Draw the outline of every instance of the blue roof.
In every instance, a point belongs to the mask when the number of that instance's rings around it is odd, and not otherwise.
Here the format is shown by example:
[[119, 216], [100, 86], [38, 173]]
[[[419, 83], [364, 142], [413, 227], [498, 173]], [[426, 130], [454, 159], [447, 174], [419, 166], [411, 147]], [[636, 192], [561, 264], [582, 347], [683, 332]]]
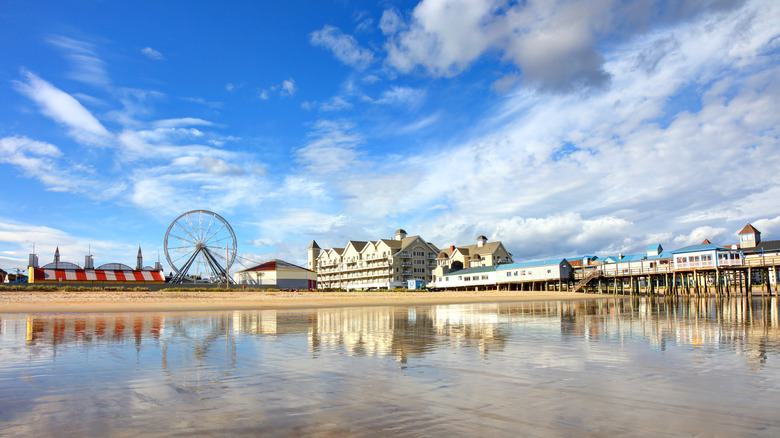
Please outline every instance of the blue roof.
[[490, 266], [478, 267], [463, 269], [459, 270], [450, 272], [443, 276], [458, 275], [466, 275], [474, 273], [488, 272], [495, 271], [498, 267], [498, 265], [494, 265]]
[[554, 265], [558, 265], [566, 259], [562, 258], [556, 259], [532, 261], [500, 265], [498, 266], [498, 270], [505, 270], [521, 268], [528, 268], [533, 267]]
[[623, 262], [640, 261], [646, 258], [646, 254], [636, 254], [632, 255], [625, 255], [621, 258], [618, 256], [609, 256], [602, 259], [602, 263], [616, 263]]
[[728, 250], [728, 248], [710, 243], [711, 244], [706, 244], [692, 245], [688, 246], [672, 251], [673, 254], [693, 252], [713, 250]]
[[660, 253], [658, 254], [660, 255], [652, 256], [648, 256], [647, 259], [649, 260], [670, 259], [673, 257], [673, 253], [669, 251], [664, 251]]
[[656, 244], [652, 244], [648, 245], [646, 250], [649, 252], [652, 251], [657, 251], [661, 245], [657, 243]]

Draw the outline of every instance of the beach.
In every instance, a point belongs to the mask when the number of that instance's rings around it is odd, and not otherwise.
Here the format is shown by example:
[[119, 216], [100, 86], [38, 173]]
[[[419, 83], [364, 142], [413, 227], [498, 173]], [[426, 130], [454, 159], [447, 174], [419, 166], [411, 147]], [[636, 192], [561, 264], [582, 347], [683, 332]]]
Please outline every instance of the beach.
[[0, 313], [112, 312], [135, 311], [193, 311], [218, 310], [290, 309], [406, 305], [420, 305], [561, 300], [593, 299], [608, 296], [566, 292], [538, 291], [452, 291], [440, 292], [418, 291], [322, 292], [294, 291], [229, 291], [206, 290], [200, 291], [0, 291]]

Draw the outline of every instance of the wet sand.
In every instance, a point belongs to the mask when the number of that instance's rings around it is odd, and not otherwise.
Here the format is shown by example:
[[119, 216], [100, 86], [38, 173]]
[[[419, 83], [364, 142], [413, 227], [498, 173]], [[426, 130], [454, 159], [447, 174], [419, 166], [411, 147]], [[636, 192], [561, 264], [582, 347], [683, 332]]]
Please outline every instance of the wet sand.
[[104, 312], [141, 311], [176, 311], [286, 309], [403, 305], [425, 305], [471, 303], [593, 299], [610, 296], [565, 292], [533, 291], [479, 291], [443, 292], [413, 291], [331, 292], [223, 291], [201, 291], [6, 291], [0, 292], [0, 313]]

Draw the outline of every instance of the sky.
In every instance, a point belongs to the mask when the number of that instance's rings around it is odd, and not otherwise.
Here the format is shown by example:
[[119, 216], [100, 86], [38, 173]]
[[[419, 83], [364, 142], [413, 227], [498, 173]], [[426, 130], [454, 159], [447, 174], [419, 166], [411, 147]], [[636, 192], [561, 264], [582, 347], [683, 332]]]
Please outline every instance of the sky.
[[134, 266], [139, 245], [146, 264], [165, 260], [163, 240], [169, 224], [184, 212], [201, 208], [218, 213], [236, 230], [240, 269], [275, 258], [305, 266], [312, 239], [322, 248], [344, 247], [348, 240], [390, 239], [399, 227], [440, 247], [474, 244], [478, 235], [502, 241], [516, 261], [588, 255], [635, 254], [658, 242], [668, 251], [708, 239], [721, 245], [738, 243], [737, 233], [748, 221], [761, 231], [763, 240], [780, 240], [780, 2], [769, 0], [740, 1], [490, 0], [218, 2], [202, 1], [74, 1], [3, 0], [0, 13], [0, 269], [24, 268], [33, 247], [42, 264], [50, 262], [58, 246], [63, 260], [81, 264], [90, 252], [98, 265], [116, 262]]

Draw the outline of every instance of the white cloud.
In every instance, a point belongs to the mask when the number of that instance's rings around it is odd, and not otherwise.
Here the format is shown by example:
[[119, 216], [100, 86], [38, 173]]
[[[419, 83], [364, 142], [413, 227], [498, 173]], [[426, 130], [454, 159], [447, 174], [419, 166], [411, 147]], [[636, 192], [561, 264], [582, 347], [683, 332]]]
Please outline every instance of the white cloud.
[[145, 48], [141, 50], [141, 53], [147, 57], [154, 60], [164, 60], [165, 58], [161, 53], [155, 50], [150, 47], [145, 47]]
[[352, 107], [352, 104], [345, 100], [339, 96], [333, 96], [329, 101], [321, 103], [320, 108], [324, 111], [337, 111], [350, 108]]
[[269, 95], [267, 90], [261, 90], [261, 92], [259, 94], [259, 98], [262, 100], [267, 100], [269, 99]]
[[280, 94], [283, 96], [291, 96], [295, 93], [296, 89], [294, 81], [295, 80], [289, 79], [282, 81]]
[[[609, 79], [599, 47], [612, 38], [630, 40], [630, 36], [645, 34], [653, 21], [663, 26], [669, 23], [690, 20], [739, 5], [740, 1], [689, 2], [673, 5], [645, 2], [618, 2], [614, 0], [592, 0], [507, 3], [499, 0], [481, 1], [459, 0], [423, 0], [417, 5], [408, 21], [404, 21], [394, 10], [385, 10], [379, 27], [386, 36], [387, 64], [405, 74], [420, 66], [431, 75], [449, 77], [460, 73], [482, 56], [494, 54], [511, 63], [522, 76], [524, 82], [548, 89], [565, 91], [583, 86], [604, 86]], [[496, 84], [500, 90], [515, 76], [510, 74], [505, 81]]]
[[209, 121], [203, 119], [191, 117], [184, 117], [182, 118], [164, 119], [158, 120], [153, 122], [154, 126], [162, 128], [173, 128], [181, 126], [213, 126], [213, 123]]
[[367, 68], [373, 61], [373, 52], [360, 46], [356, 39], [353, 36], [345, 34], [339, 29], [329, 25], [325, 25], [321, 30], [313, 32], [310, 36], [310, 41], [313, 45], [323, 47], [333, 52], [334, 56], [343, 63], [354, 68], [362, 70]]
[[100, 87], [108, 87], [110, 83], [103, 61], [96, 55], [94, 44], [62, 36], [55, 36], [48, 39], [49, 43], [65, 51], [65, 57], [73, 63], [74, 70], [70, 72], [68, 76], [73, 79], [92, 85]]
[[38, 105], [43, 114], [69, 127], [69, 134], [80, 142], [91, 145], [104, 146], [109, 144], [112, 140], [112, 135], [96, 118], [73, 97], [28, 71], [23, 71], [25, 82], [15, 81], [14, 83], [17, 90], [31, 99]]
[[134, 265], [138, 247], [137, 242], [129, 244], [111, 241], [98, 240], [93, 236], [88, 237], [73, 235], [61, 229], [30, 223], [21, 223], [0, 217], [0, 242], [6, 244], [4, 252], [6, 256], [0, 258], [4, 265], [23, 269], [27, 266], [28, 254], [35, 252], [39, 258], [39, 264], [43, 265], [52, 261], [55, 250], [59, 248], [62, 260], [74, 263], [83, 266], [84, 256], [91, 254], [95, 257], [96, 266], [101, 264], [116, 262]]
[[332, 174], [349, 169], [358, 159], [359, 154], [355, 149], [364, 139], [360, 136], [349, 132], [352, 126], [329, 121], [318, 121], [314, 131], [308, 135], [314, 138], [305, 146], [295, 151], [299, 161], [311, 174]]
[[384, 91], [379, 99], [374, 102], [380, 104], [389, 104], [393, 105], [398, 104], [404, 104], [415, 105], [420, 103], [426, 96], [425, 90], [404, 86], [393, 86], [391, 89]]

